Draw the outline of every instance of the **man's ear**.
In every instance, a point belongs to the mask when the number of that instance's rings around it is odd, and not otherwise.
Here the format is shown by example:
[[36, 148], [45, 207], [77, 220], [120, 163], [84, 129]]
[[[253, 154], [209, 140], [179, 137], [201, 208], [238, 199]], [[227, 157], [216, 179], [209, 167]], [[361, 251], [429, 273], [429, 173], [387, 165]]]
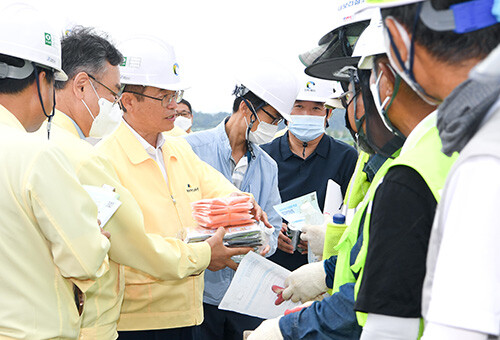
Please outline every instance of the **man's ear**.
[[83, 99], [84, 95], [85, 87], [86, 85], [90, 80], [87, 73], [83, 72], [79, 72], [79, 73], [75, 75], [71, 84], [73, 93], [78, 99]]
[[122, 96], [120, 101], [122, 106], [123, 106], [124, 112], [129, 112], [133, 106], [137, 101], [137, 99], [132, 93], [124, 92], [122, 95]]
[[250, 120], [250, 119], [252, 112], [245, 102], [246, 101], [242, 100], [239, 105], [238, 111], [239, 111], [246, 117]]
[[380, 61], [377, 65], [379, 69], [379, 72], [383, 72], [381, 79], [379, 88], [384, 88], [386, 89], [385, 93], [381, 94], [387, 97], [391, 97], [393, 93], [394, 90], [395, 78], [394, 72], [388, 63], [389, 62]]
[[[394, 18], [389, 17], [385, 19], [385, 23], [386, 29], [388, 29], [394, 43], [400, 55], [403, 62], [407, 61], [409, 51], [408, 51], [403, 38], [400, 31], [398, 30], [398, 26], [406, 31], [408, 38], [410, 35], [404, 26], [398, 23], [396, 23]], [[392, 60], [398, 61], [397, 57], [393, 50], [393, 46], [394, 45], [390, 44], [391, 52], [392, 56]]]

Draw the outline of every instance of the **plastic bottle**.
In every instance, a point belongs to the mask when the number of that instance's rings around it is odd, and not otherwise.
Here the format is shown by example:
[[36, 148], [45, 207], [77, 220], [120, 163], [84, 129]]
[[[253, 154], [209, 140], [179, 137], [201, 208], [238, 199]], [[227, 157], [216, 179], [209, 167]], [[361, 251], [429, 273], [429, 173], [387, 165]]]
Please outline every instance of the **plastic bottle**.
[[336, 224], [340, 225], [345, 224], [345, 219], [346, 219], [345, 215], [338, 213], [334, 215], [332, 219], [333, 223]]
[[345, 223], [346, 219], [345, 215], [337, 213], [332, 218], [332, 223], [328, 223], [326, 232], [325, 237], [325, 242], [323, 254], [323, 258], [326, 259], [333, 255], [337, 255], [338, 251], [335, 248], [342, 236], [346, 228], [347, 227]]

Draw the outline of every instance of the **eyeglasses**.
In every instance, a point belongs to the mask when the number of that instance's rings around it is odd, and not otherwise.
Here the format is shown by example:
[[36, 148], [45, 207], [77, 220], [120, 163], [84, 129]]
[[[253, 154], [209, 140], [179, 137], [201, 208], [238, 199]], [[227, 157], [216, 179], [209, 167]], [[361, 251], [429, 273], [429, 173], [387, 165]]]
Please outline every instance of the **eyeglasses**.
[[272, 115], [268, 112], [262, 107], [260, 109], [265, 113], [271, 118], [273, 119], [271, 123], [273, 125], [277, 125], [283, 121], [283, 117], [280, 116], [279, 118]]
[[177, 112], [176, 110], [176, 115], [179, 116], [187, 117], [192, 115], [193, 114], [189, 111], [183, 110], [185, 111], [181, 111]]
[[154, 97], [137, 92], [133, 91], [125, 91], [125, 92], [134, 94], [148, 98], [161, 101], [161, 103], [162, 107], [166, 108], [171, 104], [174, 99], [176, 103], [179, 103], [182, 99], [184, 90], [179, 90], [172, 93], [167, 94], [160, 98]]
[[117, 93], [99, 81], [93, 76], [89, 74], [87, 74], [89, 77], [90, 78], [110, 92], [114, 97], [115, 98], [115, 102], [119, 101], [123, 92], [125, 85], [122, 85], [118, 93]]

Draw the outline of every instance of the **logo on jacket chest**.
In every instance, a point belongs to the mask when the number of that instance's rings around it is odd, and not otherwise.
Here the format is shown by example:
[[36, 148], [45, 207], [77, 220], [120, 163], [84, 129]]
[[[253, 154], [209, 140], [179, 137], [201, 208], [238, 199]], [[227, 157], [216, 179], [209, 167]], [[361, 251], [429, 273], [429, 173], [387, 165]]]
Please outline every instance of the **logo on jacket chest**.
[[187, 184], [186, 191], [188, 193], [195, 192], [199, 191], [199, 187], [192, 186], [189, 184]]

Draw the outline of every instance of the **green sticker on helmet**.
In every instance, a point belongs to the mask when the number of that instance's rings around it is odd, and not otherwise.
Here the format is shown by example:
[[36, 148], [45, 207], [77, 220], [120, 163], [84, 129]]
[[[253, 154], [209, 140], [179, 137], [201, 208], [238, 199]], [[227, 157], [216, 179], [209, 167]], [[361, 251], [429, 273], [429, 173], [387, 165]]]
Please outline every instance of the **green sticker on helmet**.
[[52, 46], [52, 38], [50, 33], [44, 33], [45, 39], [45, 44], [49, 46]]

